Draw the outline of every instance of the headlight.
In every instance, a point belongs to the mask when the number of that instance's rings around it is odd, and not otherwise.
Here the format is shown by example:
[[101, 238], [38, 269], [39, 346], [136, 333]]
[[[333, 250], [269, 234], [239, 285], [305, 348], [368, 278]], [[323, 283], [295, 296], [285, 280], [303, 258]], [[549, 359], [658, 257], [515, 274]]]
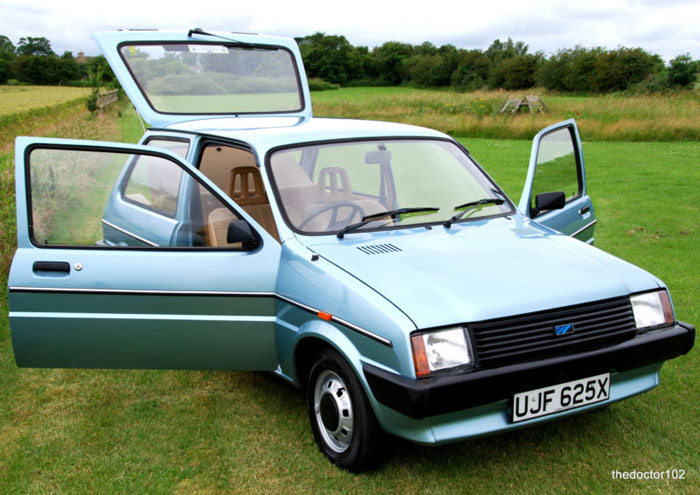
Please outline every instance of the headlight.
[[638, 330], [647, 330], [660, 327], [672, 325], [674, 321], [673, 309], [668, 294], [666, 290], [657, 291], [629, 296], [632, 305], [636, 326]]
[[433, 372], [470, 364], [472, 360], [469, 343], [463, 328], [453, 328], [412, 335], [411, 341], [416, 372], [417, 377], [426, 376]]

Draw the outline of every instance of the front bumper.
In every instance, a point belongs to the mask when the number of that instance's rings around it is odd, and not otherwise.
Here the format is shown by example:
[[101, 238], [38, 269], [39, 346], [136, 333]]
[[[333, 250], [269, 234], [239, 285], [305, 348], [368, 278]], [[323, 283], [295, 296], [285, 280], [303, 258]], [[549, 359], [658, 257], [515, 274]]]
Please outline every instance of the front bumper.
[[648, 332], [617, 345], [580, 353], [456, 375], [444, 375], [417, 380], [398, 375], [368, 364], [363, 364], [363, 371], [372, 392], [378, 402], [411, 418], [419, 419], [480, 406], [510, 398], [516, 393], [565, 382], [606, 372], [622, 372], [671, 359], [687, 353], [692, 348], [695, 337], [695, 327], [679, 321], [674, 327]]

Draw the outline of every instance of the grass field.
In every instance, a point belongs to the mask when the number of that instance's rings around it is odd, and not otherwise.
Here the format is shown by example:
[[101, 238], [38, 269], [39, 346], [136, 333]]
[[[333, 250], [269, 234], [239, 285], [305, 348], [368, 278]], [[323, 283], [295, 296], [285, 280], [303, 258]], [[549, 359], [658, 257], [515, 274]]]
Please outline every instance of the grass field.
[[89, 88], [47, 86], [8, 86], [0, 85], [0, 117], [8, 115], [20, 113], [35, 109], [41, 109], [59, 104], [77, 100], [85, 97], [91, 92]]
[[[512, 433], [431, 449], [394, 440], [388, 462], [377, 471], [355, 476], [332, 467], [317, 449], [311, 435], [302, 394], [267, 373], [227, 372], [62, 370], [18, 369], [13, 362], [5, 295], [0, 296], [0, 493], [164, 493], [187, 494], [261, 493], [667, 493], [694, 494], [700, 492], [700, 407], [696, 406], [700, 391], [698, 349], [663, 366], [660, 388], [594, 413]], [[653, 272], [669, 285], [679, 318], [697, 324], [700, 320], [698, 273], [700, 262], [700, 142], [592, 142], [584, 142], [589, 188], [597, 213], [596, 245]], [[465, 138], [463, 142], [516, 202], [519, 198], [530, 149], [530, 141]], [[97, 120], [78, 119], [56, 129], [55, 135], [98, 139], [135, 141], [141, 132], [133, 112], [125, 111], [122, 120], [111, 114]], [[14, 227], [11, 153], [0, 156], [0, 247], [3, 264], [0, 274], [5, 285]], [[613, 471], [684, 469], [685, 480], [611, 480]]]
[[85, 97], [89, 93], [89, 89], [68, 87], [34, 86], [0, 86], [0, 155], [11, 150], [16, 135], [34, 135], [38, 132], [44, 136], [56, 132], [56, 123], [86, 115]]
[[[525, 139], [531, 138], [542, 127], [566, 119], [575, 118], [587, 139], [599, 141], [677, 141], [700, 140], [700, 92], [692, 91], [669, 95], [645, 95], [639, 96], [609, 95], [590, 97], [555, 95], [534, 88], [526, 92], [484, 91], [461, 93], [448, 91], [405, 88], [345, 88], [338, 90], [312, 93], [313, 115], [395, 121], [435, 128], [455, 136]], [[533, 114], [503, 115], [498, 113], [509, 96], [522, 97], [526, 94], [540, 94], [550, 111], [550, 114]]]

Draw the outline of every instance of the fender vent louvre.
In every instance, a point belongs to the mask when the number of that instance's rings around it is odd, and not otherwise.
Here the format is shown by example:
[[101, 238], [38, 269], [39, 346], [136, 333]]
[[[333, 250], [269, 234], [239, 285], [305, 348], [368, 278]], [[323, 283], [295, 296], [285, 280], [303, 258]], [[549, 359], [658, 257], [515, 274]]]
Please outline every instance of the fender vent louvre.
[[392, 244], [374, 244], [370, 245], [358, 246], [357, 249], [368, 255], [372, 255], [383, 254], [403, 251], [397, 247]]

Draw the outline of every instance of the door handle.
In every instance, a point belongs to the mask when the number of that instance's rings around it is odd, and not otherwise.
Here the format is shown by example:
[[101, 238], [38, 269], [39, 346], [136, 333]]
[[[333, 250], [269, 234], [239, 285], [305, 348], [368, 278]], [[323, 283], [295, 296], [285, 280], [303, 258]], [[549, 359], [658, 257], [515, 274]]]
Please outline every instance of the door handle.
[[70, 273], [70, 264], [67, 262], [43, 261], [37, 261], [33, 263], [33, 272], [55, 272]]
[[584, 214], [589, 212], [590, 210], [590, 205], [586, 205], [581, 208], [578, 210], [579, 215], [584, 215]]

